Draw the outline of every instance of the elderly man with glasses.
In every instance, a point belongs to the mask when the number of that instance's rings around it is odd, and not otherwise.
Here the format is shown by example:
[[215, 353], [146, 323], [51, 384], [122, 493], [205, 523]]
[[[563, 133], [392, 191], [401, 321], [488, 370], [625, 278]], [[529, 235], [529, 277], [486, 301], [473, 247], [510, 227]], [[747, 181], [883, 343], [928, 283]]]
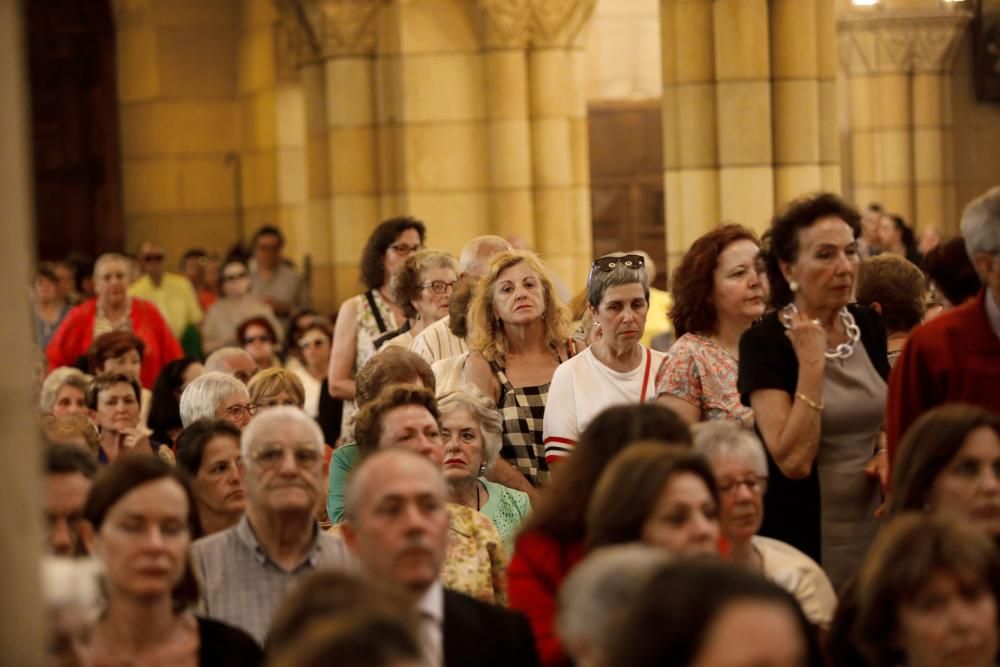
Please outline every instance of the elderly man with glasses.
[[278, 407], [262, 413], [242, 433], [241, 448], [246, 506], [245, 514], [235, 526], [195, 542], [191, 548], [191, 559], [202, 584], [205, 615], [242, 629], [262, 643], [268, 633], [275, 610], [290, 589], [304, 576], [316, 570], [328, 568], [354, 568], [353, 561], [341, 539], [317, 529], [316, 516], [323, 490], [322, 464], [324, 443], [320, 429], [302, 410], [292, 407]]

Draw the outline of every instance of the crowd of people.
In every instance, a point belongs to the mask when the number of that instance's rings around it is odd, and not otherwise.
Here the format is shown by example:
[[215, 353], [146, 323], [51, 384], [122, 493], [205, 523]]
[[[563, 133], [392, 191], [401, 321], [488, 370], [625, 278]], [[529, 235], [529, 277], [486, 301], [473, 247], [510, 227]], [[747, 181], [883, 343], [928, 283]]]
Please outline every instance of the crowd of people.
[[[50, 624], [52, 665], [505, 666], [892, 667], [896, 665], [989, 667], [1000, 658], [1000, 392], [991, 391], [1000, 379], [1000, 185], [965, 206], [959, 238], [921, 243], [902, 219], [871, 205], [864, 213], [830, 192], [805, 196], [782, 207], [763, 236], [739, 224], [723, 224], [696, 239], [672, 271], [669, 294], [655, 290], [650, 256], [638, 250], [595, 257], [569, 308], [541, 256], [494, 235], [470, 238], [457, 257], [436, 248], [424, 222], [407, 216], [386, 220], [371, 233], [358, 265], [365, 290], [328, 317], [309, 308], [309, 278], [282, 256], [283, 236], [274, 226], [257, 230], [249, 252], [220, 259], [196, 248], [183, 255], [180, 273], [168, 272], [162, 245], [144, 241], [134, 258], [109, 252], [94, 261], [89, 281], [63, 279], [69, 263], [40, 266], [34, 285], [35, 336], [41, 352], [37, 405], [45, 446], [44, 514], [48, 525], [43, 580]], [[651, 321], [667, 316], [670, 330], [650, 331]]]

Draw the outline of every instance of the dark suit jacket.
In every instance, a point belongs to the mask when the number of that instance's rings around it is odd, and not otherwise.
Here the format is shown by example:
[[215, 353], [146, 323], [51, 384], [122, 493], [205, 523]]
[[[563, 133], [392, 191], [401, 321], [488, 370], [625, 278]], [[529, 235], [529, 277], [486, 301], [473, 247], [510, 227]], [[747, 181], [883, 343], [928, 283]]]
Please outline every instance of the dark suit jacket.
[[444, 667], [536, 667], [538, 663], [533, 637], [527, 619], [519, 613], [509, 611], [446, 589], [444, 595], [443, 646]]

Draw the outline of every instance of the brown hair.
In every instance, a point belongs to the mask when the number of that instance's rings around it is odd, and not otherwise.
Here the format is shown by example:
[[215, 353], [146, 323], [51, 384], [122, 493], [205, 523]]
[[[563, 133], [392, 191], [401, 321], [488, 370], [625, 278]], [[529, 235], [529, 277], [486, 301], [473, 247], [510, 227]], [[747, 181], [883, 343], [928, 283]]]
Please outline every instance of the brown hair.
[[102, 372], [106, 361], [122, 355], [134, 349], [138, 352], [140, 360], [144, 357], [145, 347], [143, 340], [130, 331], [113, 331], [101, 335], [94, 339], [88, 352], [88, 356], [91, 372], [96, 374]]
[[[196, 508], [196, 501], [188, 478], [174, 467], [156, 456], [146, 455], [123, 456], [107, 466], [97, 475], [87, 497], [83, 510], [83, 515], [97, 533], [113, 506], [126, 494], [145, 484], [163, 479], [172, 479], [180, 485], [188, 501], [188, 512], [187, 523], [191, 542], [201, 536], [201, 527]], [[189, 560], [185, 558], [185, 572], [172, 593], [175, 613], [184, 610], [195, 604], [199, 598], [199, 588]]]
[[552, 283], [542, 262], [533, 252], [513, 250], [499, 253], [491, 258], [487, 274], [481, 278], [469, 308], [468, 323], [470, 334], [469, 348], [479, 351], [488, 362], [505, 358], [509, 343], [501, 322], [494, 317], [494, 298], [493, 289], [501, 273], [523, 262], [538, 276], [544, 292], [545, 304], [544, 320], [546, 344], [554, 348], [568, 339], [571, 332], [568, 309], [559, 302]]
[[418, 377], [422, 384], [432, 392], [436, 392], [436, 380], [430, 365], [418, 355], [405, 348], [397, 346], [391, 346], [381, 350], [369, 359], [357, 372], [355, 381], [356, 385], [355, 401], [360, 408], [375, 399], [382, 390], [392, 385], [411, 383]]
[[718, 265], [719, 256], [732, 243], [743, 240], [751, 241], [759, 246], [760, 242], [752, 230], [737, 224], [724, 224], [712, 230], [695, 240], [683, 257], [673, 274], [671, 288], [674, 301], [669, 313], [677, 338], [688, 332], [708, 334], [716, 333], [719, 325], [718, 315], [713, 302], [714, 284], [714, 272]]
[[449, 302], [449, 328], [452, 334], [464, 340], [468, 334], [468, 318], [469, 308], [475, 295], [476, 281], [467, 278], [458, 282]]
[[300, 378], [293, 372], [281, 367], [276, 367], [261, 371], [254, 376], [247, 385], [251, 403], [257, 404], [266, 398], [274, 396], [282, 392], [288, 393], [296, 402], [299, 407], [303, 407], [305, 400], [304, 386]]
[[923, 317], [925, 306], [925, 278], [922, 272], [911, 262], [900, 256], [888, 253], [863, 260], [860, 266], [857, 280], [856, 299], [859, 304], [869, 306], [876, 302], [880, 305], [882, 318], [889, 333], [909, 331], [920, 323]]
[[130, 385], [134, 392], [137, 402], [141, 406], [141, 388], [139, 382], [135, 379], [126, 374], [119, 372], [106, 372], [95, 377], [89, 386], [86, 393], [86, 401], [87, 407], [91, 410], [97, 410], [99, 394], [103, 391], [115, 385], [121, 383]]
[[263, 328], [267, 331], [272, 343], [276, 345], [280, 342], [277, 332], [272, 324], [267, 318], [258, 316], [246, 319], [239, 324], [236, 330], [236, 336], [239, 346], [243, 346], [244, 337], [248, 328], [255, 325]]
[[655, 441], [642, 441], [628, 446], [612, 460], [596, 485], [587, 513], [586, 549], [591, 550], [604, 546], [640, 541], [643, 526], [655, 507], [666, 486], [674, 476], [684, 473], [694, 474], [704, 482], [716, 504], [720, 501], [713, 474], [706, 460], [689, 448]]
[[383, 420], [387, 413], [396, 408], [409, 405], [423, 406], [439, 423], [440, 414], [432, 391], [416, 385], [403, 384], [386, 388], [376, 399], [365, 404], [359, 411], [356, 418], [354, 434], [360, 457], [363, 458], [376, 451], [383, 432]]
[[458, 266], [454, 257], [444, 251], [427, 249], [423, 249], [408, 257], [394, 275], [391, 282], [391, 290], [394, 300], [408, 318], [413, 318], [417, 316], [417, 312], [411, 302], [419, 298], [422, 288], [425, 272], [432, 269], [443, 268], [451, 269], [455, 274], [457, 281], [458, 271]]
[[891, 517], [908, 510], [922, 510], [926, 506], [933, 483], [959, 451], [970, 433], [982, 427], [990, 428], [1000, 437], [1000, 417], [981, 408], [963, 404], [949, 404], [934, 408], [925, 413], [910, 426], [902, 440], [892, 468], [891, 491], [887, 503], [887, 515]]
[[421, 221], [412, 217], [406, 216], [389, 219], [379, 224], [369, 237], [367, 242], [362, 252], [360, 263], [361, 281], [369, 289], [381, 288], [389, 277], [385, 276], [384, 265], [384, 259], [390, 245], [394, 243], [399, 236], [409, 229], [415, 229], [419, 236], [421, 245], [425, 242], [426, 228]]
[[858, 575], [857, 585], [854, 592], [857, 612], [854, 628], [855, 639], [875, 667], [887, 667], [906, 663], [906, 657], [893, 641], [898, 636], [900, 607], [914, 601], [935, 573], [944, 572], [967, 584], [988, 589], [993, 598], [1000, 600], [1000, 568], [996, 546], [986, 534], [966, 519], [943, 514], [929, 515], [914, 512], [904, 514], [894, 519], [880, 531]]

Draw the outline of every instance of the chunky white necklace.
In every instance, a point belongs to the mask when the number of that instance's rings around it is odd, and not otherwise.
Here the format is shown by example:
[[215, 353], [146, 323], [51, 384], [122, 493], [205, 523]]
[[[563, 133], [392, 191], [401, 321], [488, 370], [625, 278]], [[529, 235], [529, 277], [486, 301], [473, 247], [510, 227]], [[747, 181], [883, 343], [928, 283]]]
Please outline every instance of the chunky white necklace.
[[[849, 340], [841, 343], [835, 348], [825, 350], [825, 357], [829, 359], [848, 359], [853, 353], [854, 347], [860, 338], [860, 330], [850, 312], [845, 305], [838, 314], [844, 326]], [[786, 329], [791, 329], [791, 316], [799, 311], [794, 303], [790, 303], [779, 312], [780, 320]]]

